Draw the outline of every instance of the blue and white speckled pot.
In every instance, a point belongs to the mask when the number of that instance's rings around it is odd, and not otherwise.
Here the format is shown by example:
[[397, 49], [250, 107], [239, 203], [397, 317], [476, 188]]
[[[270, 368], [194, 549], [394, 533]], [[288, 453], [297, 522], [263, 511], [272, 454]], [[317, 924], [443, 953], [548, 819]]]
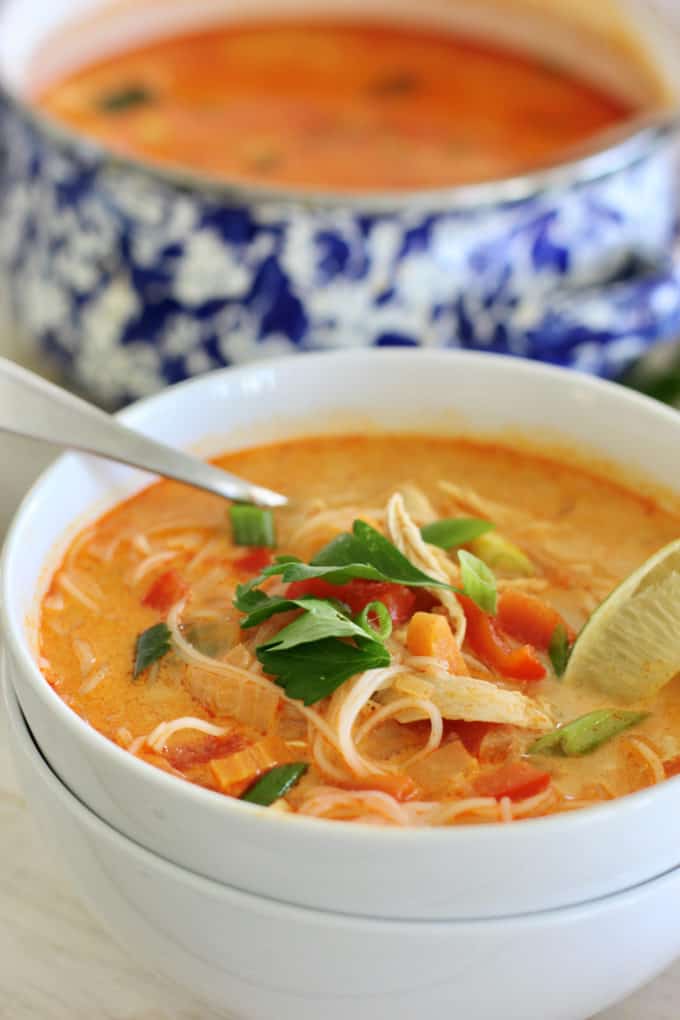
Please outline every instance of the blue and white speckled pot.
[[[436, 193], [356, 198], [228, 187], [203, 178], [118, 159], [36, 115], [21, 101], [16, 68], [20, 59], [7, 43], [0, 45], [0, 79], [5, 82], [1, 111], [6, 152], [0, 168], [0, 258], [8, 276], [16, 320], [37, 345], [60, 361], [67, 375], [101, 402], [115, 405], [213, 367], [276, 354], [334, 347], [400, 345], [479, 348], [538, 358], [606, 375], [618, 372], [649, 344], [680, 330], [680, 271], [670, 261], [676, 214], [677, 130], [668, 115], [594, 149], [575, 162], [527, 177]], [[24, 0], [6, 0], [0, 19], [0, 39], [22, 33], [24, 55], [35, 24]]]

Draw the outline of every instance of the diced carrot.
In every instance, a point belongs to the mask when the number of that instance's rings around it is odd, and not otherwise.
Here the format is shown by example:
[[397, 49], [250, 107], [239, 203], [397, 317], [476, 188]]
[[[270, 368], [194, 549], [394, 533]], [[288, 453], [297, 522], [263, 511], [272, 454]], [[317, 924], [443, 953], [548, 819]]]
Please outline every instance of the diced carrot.
[[474, 790], [477, 795], [497, 798], [508, 797], [513, 801], [522, 800], [538, 794], [547, 788], [551, 779], [550, 773], [539, 770], [529, 763], [522, 761], [511, 761], [493, 771], [482, 774], [473, 782]]
[[468, 671], [463, 655], [453, 634], [448, 620], [443, 615], [426, 612], [416, 612], [412, 617], [409, 623], [407, 633], [407, 646], [411, 654], [415, 656], [431, 657], [444, 660], [451, 672], [457, 675], [466, 675]]
[[499, 628], [506, 634], [519, 641], [528, 643], [539, 649], [547, 650], [557, 626], [561, 624], [565, 627], [570, 643], [574, 640], [575, 635], [558, 612], [533, 595], [507, 588], [499, 597], [497, 621]]
[[419, 790], [412, 778], [404, 774], [385, 774], [381, 775], [373, 775], [369, 777], [355, 777], [350, 780], [342, 780], [333, 779], [333, 784], [341, 788], [351, 790], [376, 790], [387, 793], [401, 802], [413, 799], [419, 794]]
[[238, 570], [248, 574], [259, 574], [266, 567], [272, 563], [272, 550], [266, 547], [252, 547], [249, 551], [240, 557], [233, 561], [233, 566]]
[[667, 778], [669, 778], [680, 774], [680, 756], [675, 756], [674, 758], [666, 760], [663, 763], [664, 770]]
[[281, 738], [274, 735], [270, 735], [243, 750], [224, 758], [210, 760], [210, 767], [221, 790], [232, 795], [237, 795], [258, 777], [276, 766], [293, 762], [299, 759]]
[[509, 645], [503, 635], [497, 630], [493, 619], [481, 610], [472, 599], [463, 595], [457, 595], [465, 613], [467, 622], [466, 640], [474, 654], [493, 670], [508, 678], [524, 681], [534, 681], [542, 679], [546, 673], [545, 667], [537, 657], [534, 648], [529, 644], [514, 648]]
[[188, 593], [188, 586], [180, 576], [176, 570], [169, 570], [162, 574], [153, 582], [142, 601], [144, 605], [157, 610], [165, 616], [172, 607]]

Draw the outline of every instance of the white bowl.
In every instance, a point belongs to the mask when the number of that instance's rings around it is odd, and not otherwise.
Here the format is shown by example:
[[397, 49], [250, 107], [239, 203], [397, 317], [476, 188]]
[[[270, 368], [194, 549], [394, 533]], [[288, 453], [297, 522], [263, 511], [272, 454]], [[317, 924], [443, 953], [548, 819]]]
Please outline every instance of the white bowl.
[[215, 1005], [258, 1020], [387, 1020], [409, 1020], [418, 1015], [440, 1020], [460, 1015], [472, 1020], [583, 1020], [619, 1000], [667, 966], [680, 951], [680, 868], [628, 891], [575, 907], [500, 920], [419, 922], [387, 921], [305, 909], [245, 893], [200, 877], [157, 856], [116, 832], [80, 803], [49, 769], [31, 736], [9, 682], [4, 684], [10, 740], [26, 797], [67, 864], [77, 890], [94, 915], [135, 958]]
[[[31, 491], [18, 513], [4, 548], [1, 600], [10, 675], [31, 728], [51, 767], [76, 796], [117, 829], [149, 849], [200, 874], [252, 892], [306, 906], [371, 916], [427, 920], [502, 916], [574, 904], [630, 887], [680, 864], [680, 778], [599, 808], [511, 825], [403, 831], [278, 815], [182, 782], [120, 750], [71, 711], [45, 681], [35, 662], [36, 601], [67, 538], [113, 503], [149, 482], [145, 475], [72, 454], [53, 466]], [[527, 362], [479, 354], [387, 351], [308, 356], [219, 372], [170, 390], [124, 412], [125, 422], [185, 448], [202, 441], [204, 452], [257, 443], [273, 436], [368, 427], [496, 434], [508, 426], [550, 440], [557, 435], [670, 485], [678, 485], [677, 452], [680, 445], [680, 417], [674, 411], [612, 385]]]

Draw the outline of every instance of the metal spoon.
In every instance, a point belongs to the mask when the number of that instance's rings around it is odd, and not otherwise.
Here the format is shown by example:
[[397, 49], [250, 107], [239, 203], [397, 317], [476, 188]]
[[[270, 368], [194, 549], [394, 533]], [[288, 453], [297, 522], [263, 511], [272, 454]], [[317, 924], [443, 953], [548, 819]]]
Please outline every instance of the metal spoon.
[[122, 424], [114, 417], [8, 360], [0, 357], [0, 430], [93, 454], [132, 466], [200, 488], [231, 500], [253, 503], [265, 507], [283, 506], [288, 502], [285, 496], [248, 482], [202, 461], [198, 458], [150, 438]]

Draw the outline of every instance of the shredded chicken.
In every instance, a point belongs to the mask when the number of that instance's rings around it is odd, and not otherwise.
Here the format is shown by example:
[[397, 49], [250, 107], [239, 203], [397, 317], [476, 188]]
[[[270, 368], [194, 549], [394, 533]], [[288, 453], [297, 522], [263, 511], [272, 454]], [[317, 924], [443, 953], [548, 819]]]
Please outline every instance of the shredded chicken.
[[433, 522], [437, 519], [437, 514], [432, 504], [420, 487], [411, 482], [405, 482], [399, 487], [399, 491], [403, 499], [404, 505], [407, 512], [414, 521], [420, 526]]
[[[424, 541], [418, 527], [406, 509], [402, 495], [396, 492], [390, 499], [387, 506], [386, 517], [388, 536], [401, 553], [409, 559], [412, 564], [432, 577], [447, 584], [458, 584], [458, 572], [455, 566], [442, 551]], [[454, 625], [454, 634], [459, 645], [463, 643], [466, 625], [465, 615], [455, 595], [447, 589], [433, 588], [428, 589], [433, 596], [438, 599], [448, 612]]]
[[[407, 695], [431, 701], [437, 706], [443, 717], [454, 720], [479, 721], [502, 723], [524, 728], [542, 730], [552, 727], [552, 720], [532, 699], [518, 692], [505, 690], [491, 682], [467, 676], [455, 676], [442, 669], [432, 669], [425, 674], [403, 673], [395, 678], [389, 689], [376, 693], [375, 698], [383, 705]], [[411, 710], [395, 716], [401, 722], [410, 722], [426, 718], [421, 712]]]

